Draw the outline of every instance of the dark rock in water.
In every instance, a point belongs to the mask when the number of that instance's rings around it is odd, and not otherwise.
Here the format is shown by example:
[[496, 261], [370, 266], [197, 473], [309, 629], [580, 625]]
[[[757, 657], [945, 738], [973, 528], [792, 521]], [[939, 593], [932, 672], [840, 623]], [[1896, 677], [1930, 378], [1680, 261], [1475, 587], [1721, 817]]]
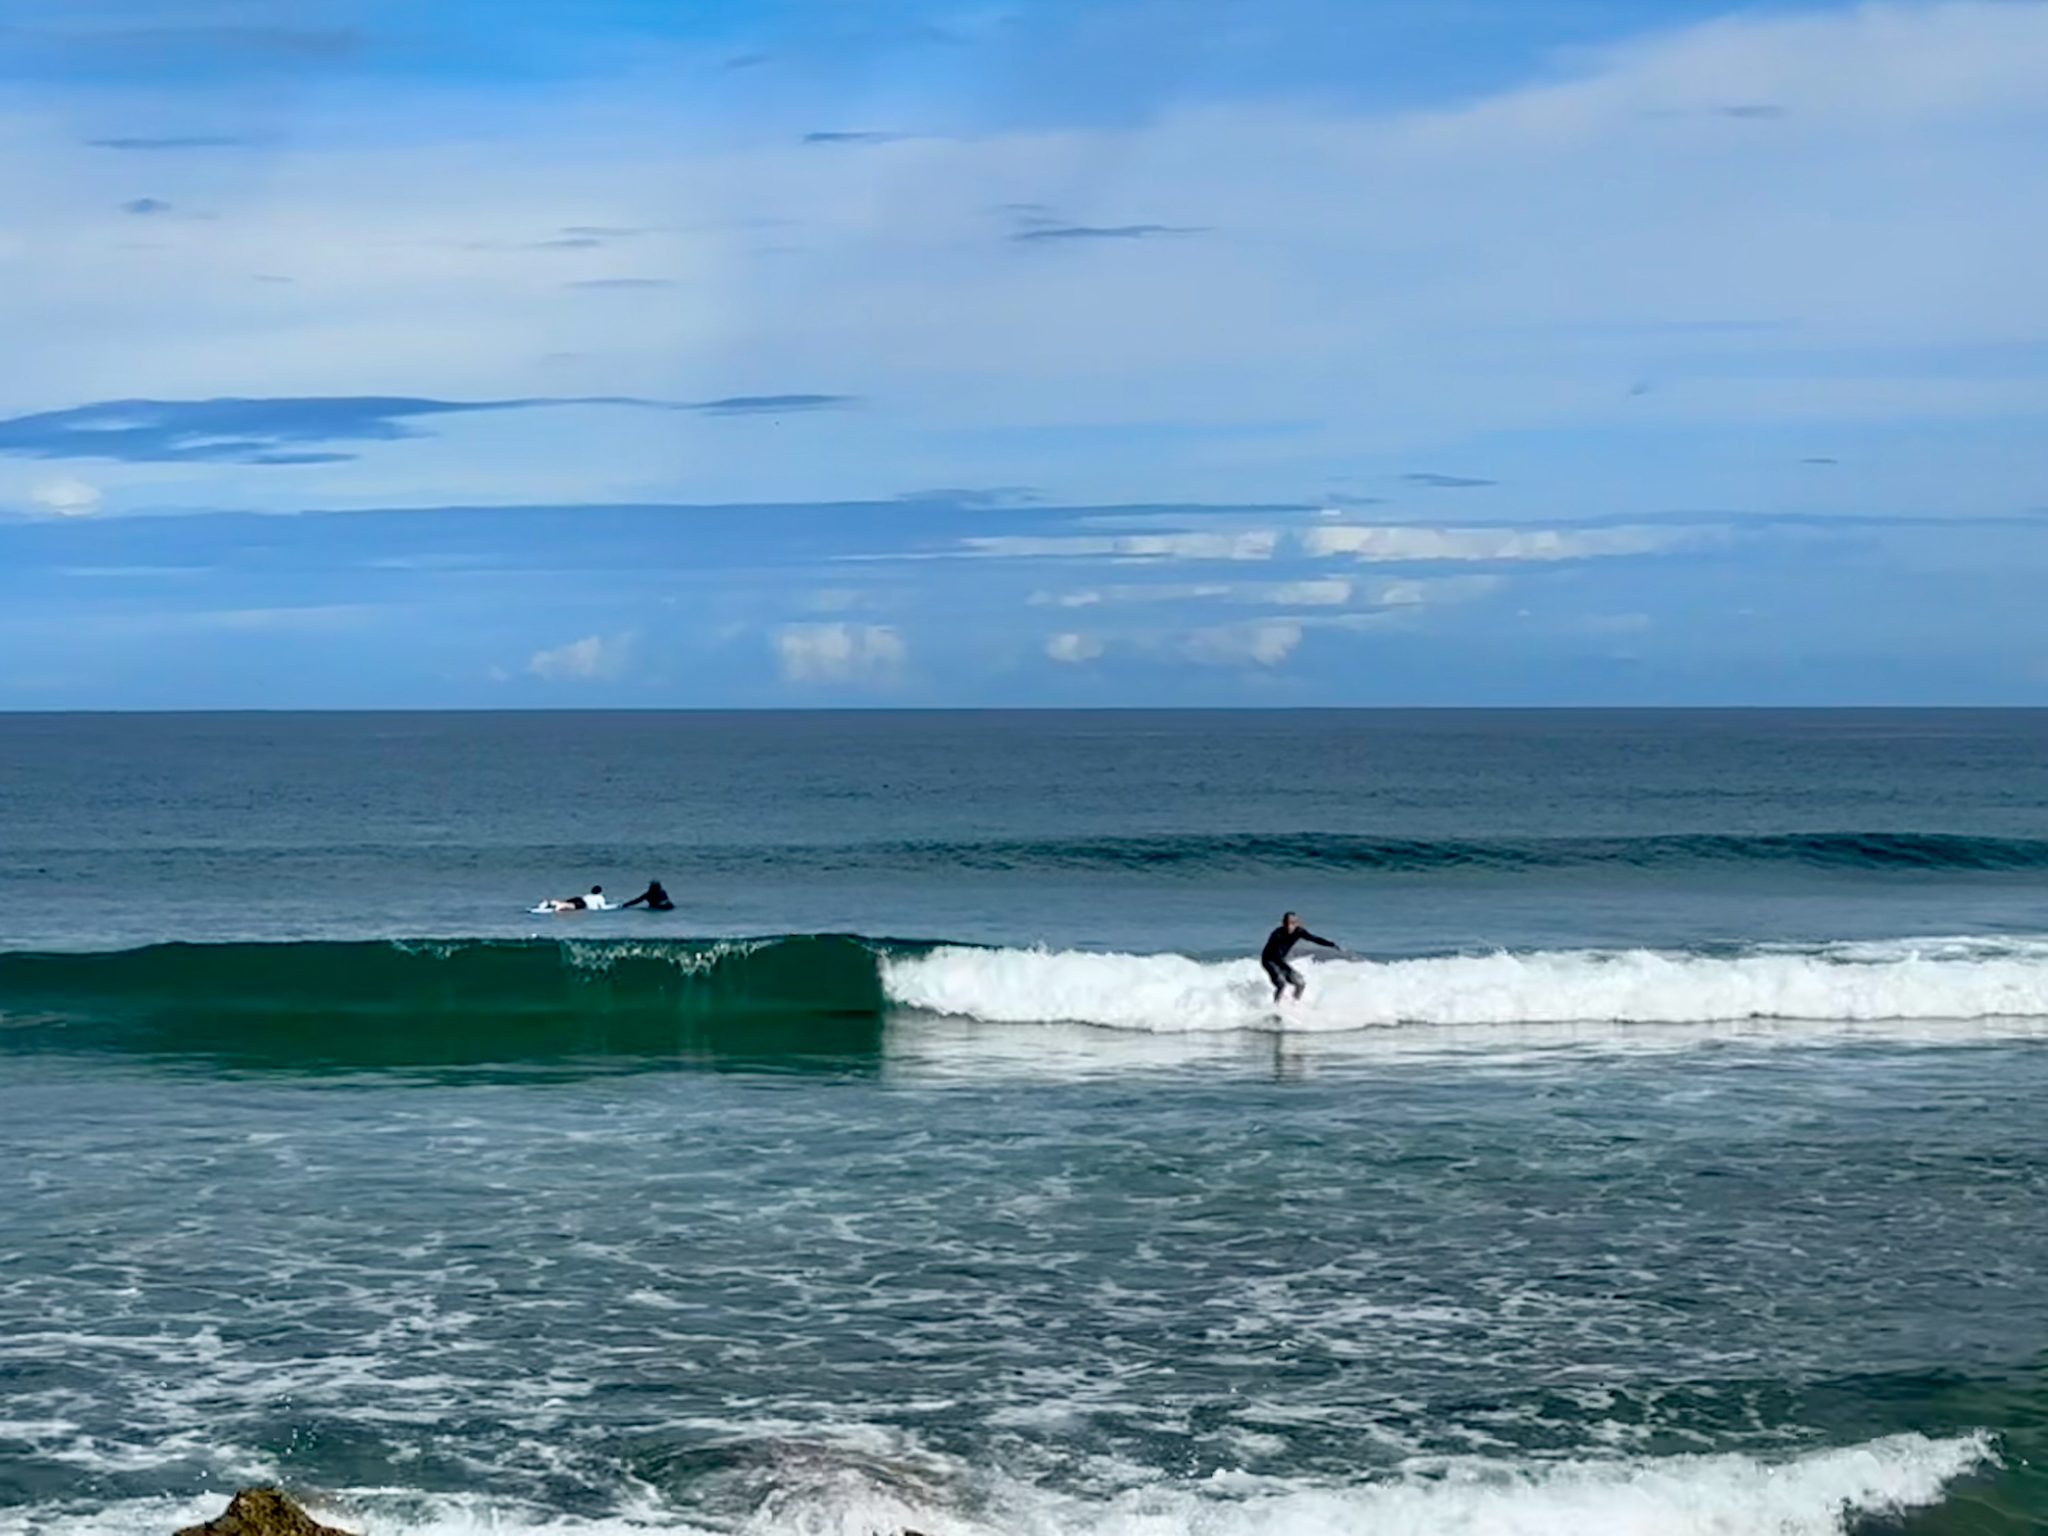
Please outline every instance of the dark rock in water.
[[211, 1522], [181, 1530], [174, 1536], [350, 1536], [346, 1532], [318, 1523], [287, 1495], [274, 1488], [257, 1487], [242, 1490], [235, 1495], [225, 1513]]
[[[173, 1536], [352, 1536], [347, 1532], [317, 1522], [292, 1499], [276, 1488], [256, 1487], [242, 1490], [234, 1495], [227, 1510], [215, 1520], [178, 1531]], [[923, 1536], [923, 1533], [905, 1528], [897, 1536]]]

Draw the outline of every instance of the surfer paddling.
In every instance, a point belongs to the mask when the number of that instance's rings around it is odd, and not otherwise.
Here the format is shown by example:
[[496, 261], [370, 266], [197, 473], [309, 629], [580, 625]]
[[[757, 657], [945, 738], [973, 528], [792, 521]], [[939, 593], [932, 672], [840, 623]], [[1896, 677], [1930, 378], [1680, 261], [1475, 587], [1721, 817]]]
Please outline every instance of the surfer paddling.
[[638, 896], [630, 899], [621, 904], [622, 908], [630, 908], [644, 904], [649, 911], [673, 911], [674, 904], [659, 880], [651, 880], [646, 890]]
[[594, 885], [587, 895], [555, 899], [546, 903], [547, 908], [556, 913], [562, 913], [586, 910], [605, 910], [609, 905], [603, 895], [601, 886]]
[[1334, 942], [1315, 935], [1303, 927], [1296, 913], [1289, 912], [1283, 915], [1282, 923], [1268, 936], [1261, 954], [1261, 965], [1274, 987], [1274, 1002], [1278, 1004], [1290, 986], [1297, 1000], [1303, 995], [1305, 980], [1287, 960], [1296, 944], [1305, 941], [1322, 947], [1334, 949], [1338, 947]]

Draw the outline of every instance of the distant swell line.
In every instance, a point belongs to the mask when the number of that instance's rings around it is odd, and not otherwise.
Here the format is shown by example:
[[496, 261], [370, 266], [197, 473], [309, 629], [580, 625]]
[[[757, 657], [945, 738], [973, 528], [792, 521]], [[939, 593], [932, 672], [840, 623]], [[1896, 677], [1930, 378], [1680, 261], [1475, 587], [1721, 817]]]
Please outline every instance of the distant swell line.
[[1465, 870], [1506, 872], [1587, 868], [1670, 870], [1751, 864], [1868, 871], [2002, 872], [2048, 870], [2048, 841], [1921, 832], [1815, 832], [1766, 834], [1687, 834], [1617, 838], [1493, 839], [1402, 839], [1343, 834], [1235, 834], [899, 844], [860, 850], [814, 851], [822, 860], [939, 864], [995, 871], [1039, 869], [1203, 872], [1236, 869], [1326, 869], [1415, 873]]
[[[1132, 836], [903, 840], [779, 843], [653, 842], [626, 849], [573, 844], [522, 844], [524, 853], [559, 864], [654, 859], [673, 877], [715, 878], [736, 870], [919, 875], [934, 871], [1127, 873], [1171, 877], [1233, 872], [1349, 871], [1406, 874], [1513, 873], [1577, 870], [1671, 872], [1790, 866], [1850, 872], [2016, 873], [2048, 871], [2048, 840], [1915, 831], [1857, 831], [1671, 834], [1627, 837], [1411, 838], [1310, 831], [1282, 833], [1173, 833]], [[151, 845], [152, 854], [220, 856], [238, 851], [349, 858], [370, 851], [355, 845], [179, 844]], [[13, 849], [19, 859], [108, 851], [90, 842], [62, 840]], [[412, 851], [465, 857], [475, 853], [466, 843], [418, 843]]]

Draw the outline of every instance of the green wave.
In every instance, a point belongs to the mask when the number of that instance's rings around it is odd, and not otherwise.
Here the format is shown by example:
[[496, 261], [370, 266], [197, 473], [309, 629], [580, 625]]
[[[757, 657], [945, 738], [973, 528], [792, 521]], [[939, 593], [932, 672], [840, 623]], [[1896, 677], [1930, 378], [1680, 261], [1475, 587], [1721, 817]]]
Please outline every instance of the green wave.
[[162, 944], [113, 953], [0, 953], [0, 1053], [115, 1053], [190, 1058], [244, 1066], [330, 1069], [678, 1061], [763, 1065], [869, 1061], [877, 1057], [884, 1004], [875, 944], [849, 935], [802, 935], [759, 940], [598, 941], [488, 940]]

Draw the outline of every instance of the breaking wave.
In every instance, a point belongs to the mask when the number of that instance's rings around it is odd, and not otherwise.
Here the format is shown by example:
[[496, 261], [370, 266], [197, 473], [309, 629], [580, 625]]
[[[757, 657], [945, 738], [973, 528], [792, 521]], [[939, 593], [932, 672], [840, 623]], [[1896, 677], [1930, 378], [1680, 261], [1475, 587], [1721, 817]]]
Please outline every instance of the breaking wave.
[[1179, 955], [1140, 955], [938, 947], [925, 953], [883, 956], [883, 989], [892, 1003], [928, 1012], [1004, 1024], [1061, 1021], [1161, 1033], [1249, 1029], [1350, 1030], [1406, 1024], [1468, 1025], [1597, 1022], [1669, 1024], [1755, 1019], [1858, 1021], [2048, 1016], [2048, 942], [1960, 939], [1712, 954], [1639, 950], [1502, 952], [1388, 961], [1308, 961], [1309, 995], [1276, 1008], [1256, 961], [1205, 962]]
[[510, 940], [168, 944], [110, 953], [0, 953], [0, 1050], [116, 1048], [235, 1055], [270, 1061], [383, 1063], [688, 1054], [698, 1049], [873, 1054], [890, 1013], [919, 1013], [1000, 1025], [1067, 1023], [1164, 1034], [1246, 1030], [1345, 1031], [1404, 1025], [1685, 1024], [1756, 1019], [1846, 1021], [2048, 1018], [2048, 939], [1962, 938], [1721, 951], [1569, 950], [1475, 953], [1391, 960], [1307, 959], [1308, 996], [1277, 1008], [1253, 959], [986, 947], [808, 934], [743, 940], [604, 941]]

